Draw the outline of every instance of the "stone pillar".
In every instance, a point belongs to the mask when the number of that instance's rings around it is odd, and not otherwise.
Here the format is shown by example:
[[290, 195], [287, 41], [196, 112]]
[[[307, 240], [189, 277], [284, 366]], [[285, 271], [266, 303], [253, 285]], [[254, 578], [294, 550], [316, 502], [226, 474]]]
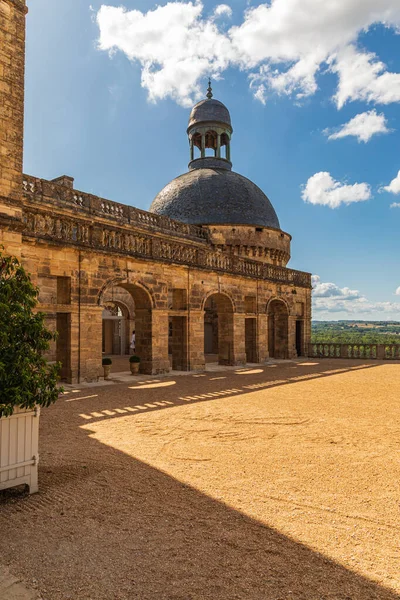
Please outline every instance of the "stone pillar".
[[305, 313], [304, 312], [305, 317], [304, 322], [304, 336], [305, 356], [309, 355], [308, 354], [308, 349], [311, 342], [311, 335], [312, 313], [312, 309], [311, 290], [307, 290], [307, 295], [304, 307]]
[[190, 138], [190, 161], [193, 161], [194, 159], [194, 147], [193, 138]]
[[152, 341], [151, 354], [152, 358], [151, 369], [151, 374], [166, 373], [170, 371], [170, 366], [168, 352], [168, 343], [169, 323], [168, 310], [162, 310], [154, 309], [151, 311], [152, 319], [152, 330], [151, 343]]
[[221, 154], [221, 134], [218, 133], [217, 136], [217, 140], [216, 157], [219, 158], [220, 158]]
[[201, 371], [205, 369], [204, 346], [204, 311], [198, 310], [191, 310], [188, 317], [189, 321], [188, 332], [189, 332], [188, 339], [188, 369], [194, 371]]
[[246, 364], [245, 332], [245, 314], [233, 314], [233, 353], [232, 360], [231, 364], [240, 366]]
[[205, 158], [205, 135], [203, 132], [201, 135], [201, 158]]
[[378, 344], [377, 347], [377, 359], [382, 360], [384, 360], [386, 357], [385, 345], [383, 344]]
[[140, 358], [140, 373], [153, 374], [153, 354], [152, 350], [153, 346], [153, 329], [152, 310], [147, 308], [136, 308], [135, 313], [135, 345], [136, 347], [135, 352]]
[[20, 232], [22, 225], [22, 211], [21, 207], [22, 191], [23, 145], [24, 99], [25, 33], [25, 17], [27, 10], [24, 0], [0, 0], [0, 243], [4, 244], [8, 253], [20, 256], [22, 237]]
[[226, 158], [229, 162], [231, 160], [230, 145], [230, 139], [228, 138], [226, 146]]
[[264, 313], [260, 313], [257, 318], [258, 323], [257, 324], [258, 329], [257, 344], [257, 348], [258, 362], [262, 363], [266, 362], [269, 357], [268, 346], [268, 316]]
[[297, 320], [296, 316], [289, 316], [288, 319], [288, 354], [287, 359], [297, 358], [296, 343], [296, 320]]
[[79, 361], [79, 382], [92, 382], [97, 381], [102, 371], [102, 308], [96, 305], [84, 304], [83, 302], [79, 313], [73, 315], [71, 325], [72, 329], [71, 334], [71, 373], [75, 373], [74, 365]]

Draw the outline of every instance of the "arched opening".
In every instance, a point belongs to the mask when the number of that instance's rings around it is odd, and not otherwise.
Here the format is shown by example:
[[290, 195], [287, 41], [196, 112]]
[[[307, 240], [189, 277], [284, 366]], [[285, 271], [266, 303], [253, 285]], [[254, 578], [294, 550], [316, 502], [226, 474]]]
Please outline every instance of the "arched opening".
[[191, 138], [191, 160], [193, 160], [201, 157], [202, 143], [202, 137], [200, 133], [194, 133], [192, 137]]
[[222, 365], [234, 365], [234, 354], [233, 341], [234, 337], [233, 318], [233, 307], [232, 302], [228, 296], [220, 293], [216, 293], [209, 296], [204, 305], [204, 350], [206, 362], [217, 362]]
[[284, 359], [288, 358], [288, 310], [286, 304], [282, 301], [277, 299], [271, 301], [268, 306], [268, 345], [269, 355], [271, 358]]
[[107, 298], [104, 303], [102, 317], [102, 353], [108, 355], [118, 355], [123, 356], [129, 353], [129, 343], [130, 321], [134, 322], [134, 310], [132, 317], [127, 305], [118, 300], [112, 300]]
[[[140, 372], [147, 373], [152, 373], [152, 301], [149, 293], [139, 285], [121, 282], [110, 286], [104, 292], [100, 300], [100, 304], [103, 308], [102, 339], [102, 347], [103, 355], [114, 357], [115, 361], [115, 370], [129, 370], [128, 355], [137, 354], [140, 358]], [[132, 335], [135, 331], [134, 344], [132, 344]]]
[[205, 155], [207, 156], [211, 156], [215, 157], [217, 156], [218, 144], [218, 137], [217, 132], [213, 131], [207, 131], [205, 135]]
[[221, 135], [221, 148], [224, 147], [225, 147], [225, 157], [223, 157], [227, 160], [230, 160], [230, 139], [228, 135], [229, 134], [223, 133]]

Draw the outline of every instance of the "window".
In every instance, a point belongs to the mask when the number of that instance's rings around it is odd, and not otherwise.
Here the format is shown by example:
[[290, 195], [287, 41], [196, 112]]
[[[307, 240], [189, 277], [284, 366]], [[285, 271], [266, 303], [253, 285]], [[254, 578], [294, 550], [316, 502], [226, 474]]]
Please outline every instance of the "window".
[[57, 277], [57, 304], [71, 304], [71, 278], [69, 277], [59, 276], [61, 277]]

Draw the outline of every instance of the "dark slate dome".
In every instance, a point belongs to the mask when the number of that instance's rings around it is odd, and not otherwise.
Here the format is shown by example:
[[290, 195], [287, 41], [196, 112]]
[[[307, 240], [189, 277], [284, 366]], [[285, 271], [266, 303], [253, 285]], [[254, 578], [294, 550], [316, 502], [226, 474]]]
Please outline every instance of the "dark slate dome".
[[188, 128], [189, 128], [198, 123], [205, 122], [219, 122], [231, 126], [231, 119], [230, 114], [226, 106], [221, 102], [213, 98], [201, 100], [194, 106], [190, 114]]
[[279, 221], [271, 202], [258, 186], [248, 179], [241, 175], [225, 168], [196, 168], [171, 181], [155, 198], [150, 208], [150, 212], [165, 215], [175, 220], [191, 224], [202, 225], [222, 224], [226, 225], [241, 224], [280, 229]]

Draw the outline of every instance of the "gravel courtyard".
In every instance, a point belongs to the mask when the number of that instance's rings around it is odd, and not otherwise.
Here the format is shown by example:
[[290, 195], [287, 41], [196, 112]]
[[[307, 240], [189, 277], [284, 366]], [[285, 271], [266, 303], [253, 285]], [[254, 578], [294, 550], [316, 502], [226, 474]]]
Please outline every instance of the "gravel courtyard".
[[14, 492], [0, 492], [0, 563], [43, 600], [221, 600], [394, 600], [400, 598], [400, 364], [342, 360], [309, 360], [242, 369], [214, 371], [199, 375], [142, 378], [119, 384], [68, 391], [54, 406], [42, 412], [40, 442], [40, 494], [20, 497]]

